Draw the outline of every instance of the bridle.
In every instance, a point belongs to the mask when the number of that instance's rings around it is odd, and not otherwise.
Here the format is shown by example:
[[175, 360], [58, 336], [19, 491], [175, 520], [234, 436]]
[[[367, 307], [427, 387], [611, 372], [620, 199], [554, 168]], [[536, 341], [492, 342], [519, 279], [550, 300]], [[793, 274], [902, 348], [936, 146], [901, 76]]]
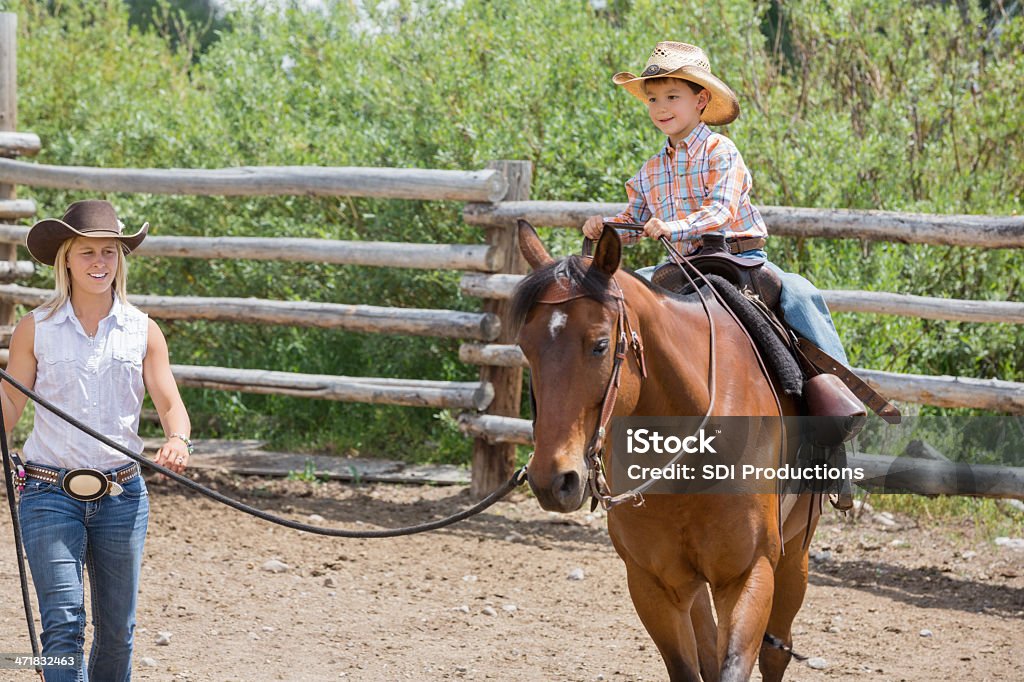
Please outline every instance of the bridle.
[[[602, 458], [604, 450], [608, 424], [613, 414], [621, 382], [622, 367], [627, 357], [627, 346], [632, 348], [641, 374], [641, 381], [648, 376], [642, 339], [638, 332], [632, 328], [626, 309], [624, 292], [613, 276], [608, 280], [616, 310], [616, 325], [618, 334], [615, 349], [612, 368], [601, 404], [600, 414], [596, 428], [589, 442], [585, 457], [588, 469], [588, 484], [594, 501], [600, 500], [605, 509], [609, 508], [613, 498], [609, 496]], [[536, 302], [542, 304], [557, 305], [588, 296], [572, 283], [563, 279], [557, 279]]]

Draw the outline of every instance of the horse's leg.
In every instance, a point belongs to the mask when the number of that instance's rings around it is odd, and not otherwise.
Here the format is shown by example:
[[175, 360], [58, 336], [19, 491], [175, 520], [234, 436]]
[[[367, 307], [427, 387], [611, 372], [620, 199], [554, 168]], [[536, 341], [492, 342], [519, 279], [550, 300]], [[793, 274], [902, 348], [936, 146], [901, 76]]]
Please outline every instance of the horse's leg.
[[[804, 600], [808, 579], [808, 552], [804, 545], [806, 533], [813, 534], [817, 521], [817, 513], [810, 514], [810, 530], [806, 530], [808, 516], [807, 504], [814, 505], [816, 513], [817, 499], [810, 495], [804, 495], [790, 514], [788, 518], [804, 519], [803, 527], [786, 543], [785, 554], [781, 557], [775, 572], [775, 591], [773, 604], [766, 631], [770, 635], [779, 639], [787, 646], [792, 646], [792, 623]], [[791, 657], [788, 653], [763, 643], [759, 658], [759, 668], [764, 682], [774, 682], [782, 680]]]
[[[654, 575], [626, 560], [628, 586], [634, 606], [641, 620], [662, 656], [672, 682], [700, 682], [697, 643], [690, 617], [692, 594], [683, 608], [679, 608], [678, 594], [671, 594]], [[694, 595], [699, 587], [704, 590], [702, 583], [694, 583]]]
[[690, 611], [690, 617], [695, 636], [701, 675], [704, 682], [718, 682], [720, 678], [720, 666], [718, 657], [717, 638], [717, 627], [712, 610], [710, 595], [706, 585], [702, 585], [698, 590]]
[[718, 615], [718, 648], [722, 682], [744, 682], [749, 679], [764, 634], [772, 604], [774, 584], [773, 568], [768, 557], [762, 555], [755, 560], [747, 572], [732, 582], [712, 588]]

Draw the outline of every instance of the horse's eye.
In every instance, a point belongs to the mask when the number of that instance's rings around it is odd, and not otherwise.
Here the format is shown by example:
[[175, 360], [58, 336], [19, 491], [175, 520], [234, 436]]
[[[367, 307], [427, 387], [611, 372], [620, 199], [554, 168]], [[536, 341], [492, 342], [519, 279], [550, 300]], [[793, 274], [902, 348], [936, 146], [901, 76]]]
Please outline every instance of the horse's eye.
[[592, 353], [595, 356], [600, 356], [604, 355], [607, 351], [609, 346], [609, 340], [606, 338], [598, 340], [593, 348]]

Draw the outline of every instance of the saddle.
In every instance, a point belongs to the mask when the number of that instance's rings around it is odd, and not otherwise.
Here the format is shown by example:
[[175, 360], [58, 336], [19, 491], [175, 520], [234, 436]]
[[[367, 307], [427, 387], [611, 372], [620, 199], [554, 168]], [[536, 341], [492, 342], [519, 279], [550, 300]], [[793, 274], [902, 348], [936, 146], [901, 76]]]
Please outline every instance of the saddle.
[[[782, 288], [781, 278], [773, 271], [763, 267], [765, 260], [757, 258], [746, 258], [733, 255], [728, 248], [725, 236], [721, 234], [703, 235], [701, 250], [686, 259], [704, 275], [718, 275], [729, 282], [748, 297], [755, 296], [771, 311], [781, 318], [779, 307]], [[651, 283], [684, 296], [694, 292], [693, 287], [676, 264], [671, 262], [664, 264], [654, 271]]]
[[[818, 427], [810, 437], [815, 445], [826, 447], [838, 446], [856, 436], [866, 423], [865, 404], [889, 423], [899, 423], [900, 411], [846, 367], [788, 328], [779, 305], [782, 288], [781, 278], [772, 270], [764, 267], [765, 259], [739, 257], [730, 253], [724, 234], [703, 235], [701, 250], [685, 259], [704, 275], [726, 280], [748, 301], [787, 349], [803, 373], [802, 399], [803, 413], [809, 416], [829, 418], [816, 420]], [[684, 296], [694, 292], [693, 286], [676, 263], [670, 262], [655, 269], [651, 283]], [[735, 297], [723, 296], [751, 334], [762, 353], [771, 347], [757, 331], [764, 327], [764, 323], [752, 322], [749, 312], [740, 313]], [[776, 375], [785, 386], [785, 377], [776, 369]], [[766, 360], [776, 368], [787, 364]]]

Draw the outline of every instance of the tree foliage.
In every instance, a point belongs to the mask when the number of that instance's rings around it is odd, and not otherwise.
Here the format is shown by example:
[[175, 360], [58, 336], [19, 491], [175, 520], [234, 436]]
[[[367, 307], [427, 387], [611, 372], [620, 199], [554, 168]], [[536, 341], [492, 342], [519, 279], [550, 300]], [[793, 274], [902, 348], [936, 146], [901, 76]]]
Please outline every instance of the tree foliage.
[[[241, 165], [351, 165], [475, 169], [499, 157], [534, 162], [534, 199], [622, 201], [624, 180], [662, 143], [641, 107], [609, 81], [615, 71], [641, 69], [654, 43], [667, 38], [696, 43], [708, 50], [714, 70], [738, 92], [743, 113], [728, 129], [753, 173], [756, 204], [1012, 215], [1021, 212], [1024, 166], [1021, 60], [1024, 20], [972, 3], [892, 2], [616, 1], [599, 10], [581, 0], [350, 3], [328, 2], [322, 12], [252, 5], [227, 14], [215, 41], [201, 42], [199, 32], [150, 21], [142, 29], [122, 1], [8, 2], [20, 14], [19, 65], [20, 127], [42, 136], [41, 163], [100, 166], [213, 168]], [[453, 203], [311, 198], [203, 198], [112, 194], [127, 223], [153, 222], [154, 234], [298, 236], [428, 242], [479, 242], [482, 234], [461, 222], [461, 206]], [[455, 342], [259, 326], [166, 322], [174, 362], [349, 375], [473, 380], [477, 370], [458, 364]], [[186, 397], [202, 435], [268, 437], [285, 444], [413, 457], [464, 458], [469, 449], [446, 416], [418, 410], [189, 390]], [[476, 310], [480, 301], [459, 297], [455, 273], [222, 260], [135, 259], [131, 290], [155, 294], [224, 295]], [[801, 272], [823, 288], [852, 288], [974, 299], [1020, 299], [1024, 281], [1021, 252], [847, 241], [774, 238], [769, 253], [781, 266]], [[838, 315], [837, 322], [855, 364], [885, 370], [1024, 379], [1024, 337], [1019, 326], [949, 323], [870, 315]], [[84, 195], [74, 192], [22, 189], [50, 216]], [[578, 236], [562, 231], [546, 235], [563, 253], [578, 248]], [[636, 247], [627, 256], [634, 267], [659, 257], [651, 247]]]

